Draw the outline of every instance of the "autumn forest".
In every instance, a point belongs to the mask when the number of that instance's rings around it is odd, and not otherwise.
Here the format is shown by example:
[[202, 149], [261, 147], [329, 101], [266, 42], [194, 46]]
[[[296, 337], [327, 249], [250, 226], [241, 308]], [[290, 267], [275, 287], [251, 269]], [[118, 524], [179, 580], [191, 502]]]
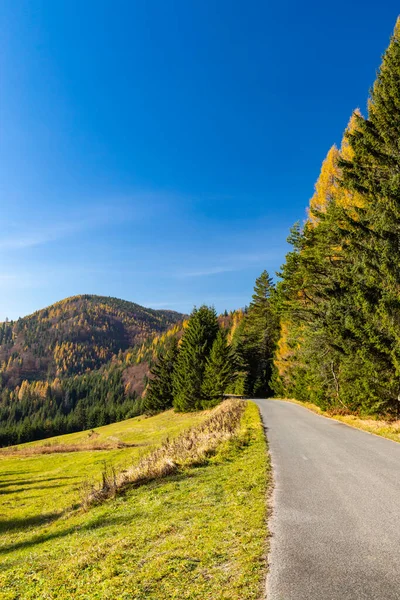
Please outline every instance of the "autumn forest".
[[325, 409], [398, 419], [400, 404], [400, 227], [400, 184], [399, 163], [400, 115], [400, 25], [398, 21], [371, 92], [366, 116], [358, 108], [351, 116], [340, 147], [332, 146], [323, 162], [305, 221], [294, 225], [288, 239], [292, 247], [274, 281], [265, 270], [257, 280], [249, 306], [219, 316], [211, 306], [196, 307], [190, 316], [164, 310], [151, 310], [126, 301], [90, 295], [69, 298], [25, 318], [0, 324], [0, 445], [8, 445], [104, 425], [143, 413], [153, 414], [171, 407], [183, 412], [212, 408], [227, 394], [256, 397], [274, 395], [309, 401]]

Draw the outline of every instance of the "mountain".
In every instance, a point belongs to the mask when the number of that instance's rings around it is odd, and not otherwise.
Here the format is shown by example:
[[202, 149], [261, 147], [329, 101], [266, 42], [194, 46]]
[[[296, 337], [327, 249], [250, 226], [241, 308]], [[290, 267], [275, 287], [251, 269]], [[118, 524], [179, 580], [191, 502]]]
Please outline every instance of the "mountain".
[[[62, 301], [17, 321], [0, 323], [0, 352], [2, 357], [0, 376], [0, 447], [94, 428], [142, 414], [144, 406], [143, 397], [151, 374], [150, 369], [160, 354], [170, 346], [172, 337], [180, 339], [185, 328], [185, 315], [171, 311], [146, 309], [136, 304], [112, 298], [93, 296], [76, 296]], [[237, 324], [236, 313], [218, 317], [222, 325], [233, 333]]]
[[149, 309], [134, 303], [115, 298], [92, 295], [81, 295], [65, 299], [37, 312], [14, 322], [5, 322], [0, 324], [0, 373], [2, 386], [13, 388], [23, 381], [48, 380], [82, 374], [99, 368], [121, 351], [140, 345], [150, 337], [162, 333], [183, 319], [184, 315], [173, 311]]

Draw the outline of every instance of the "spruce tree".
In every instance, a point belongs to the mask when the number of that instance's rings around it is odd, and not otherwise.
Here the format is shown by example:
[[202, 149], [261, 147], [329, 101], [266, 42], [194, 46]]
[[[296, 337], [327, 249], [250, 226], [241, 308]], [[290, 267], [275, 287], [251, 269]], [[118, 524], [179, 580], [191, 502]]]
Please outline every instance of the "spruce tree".
[[399, 256], [400, 240], [400, 187], [399, 164], [400, 114], [400, 18], [396, 26], [388, 48], [385, 53], [370, 96], [367, 119], [356, 114], [356, 129], [346, 135], [352, 151], [351, 159], [339, 161], [343, 174], [343, 185], [364, 198], [364, 204], [358, 209], [355, 219], [348, 218], [353, 233], [347, 243], [346, 255], [353, 264], [352, 281], [354, 299], [357, 307], [352, 328], [360, 343], [360, 359], [370, 385], [363, 384], [362, 394], [374, 397], [393, 411], [397, 409], [397, 400], [400, 390], [400, 334], [398, 326], [400, 318], [400, 260]]
[[178, 343], [176, 338], [172, 338], [168, 348], [161, 352], [156, 362], [150, 370], [152, 378], [149, 381], [144, 400], [143, 406], [145, 413], [151, 413], [160, 412], [172, 407], [173, 403], [173, 374], [178, 355]]
[[216, 337], [206, 364], [202, 388], [202, 408], [210, 408], [216, 405], [221, 401], [229, 383], [231, 383], [234, 375], [234, 363], [233, 354], [231, 349], [227, 342], [227, 333], [225, 329], [220, 329]]
[[367, 119], [355, 112], [349, 125], [340, 152], [330, 154], [331, 160], [325, 162], [311, 204], [310, 221], [292, 239], [295, 248], [287, 257], [278, 287], [282, 319], [282, 335], [279, 341], [276, 363], [284, 391], [301, 399], [310, 399], [324, 407], [332, 406], [367, 412], [395, 412], [400, 388], [400, 304], [398, 291], [400, 287], [400, 261], [397, 254], [400, 243], [400, 190], [398, 141], [400, 137], [400, 23], [398, 23], [371, 93]]
[[215, 309], [203, 305], [198, 309], [194, 308], [183, 335], [181, 346], [174, 375], [174, 406], [176, 410], [183, 412], [187, 411], [198, 410], [202, 408], [202, 383], [207, 359], [219, 329], [217, 317]]
[[265, 270], [256, 281], [251, 302], [247, 312], [236, 333], [233, 344], [236, 353], [238, 365], [248, 373], [245, 379], [243, 393], [253, 396], [258, 394], [263, 396], [271, 394], [270, 382], [273, 370], [273, 354], [278, 335], [278, 319], [271, 298], [274, 291], [273, 281]]

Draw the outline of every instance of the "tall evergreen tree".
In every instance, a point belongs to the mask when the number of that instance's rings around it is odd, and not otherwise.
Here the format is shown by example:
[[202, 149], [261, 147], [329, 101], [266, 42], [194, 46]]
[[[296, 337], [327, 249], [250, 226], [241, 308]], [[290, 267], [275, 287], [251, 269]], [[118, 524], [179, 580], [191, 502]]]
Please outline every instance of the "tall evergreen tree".
[[174, 375], [174, 407], [179, 411], [185, 411], [198, 410], [202, 408], [202, 383], [207, 359], [219, 329], [217, 317], [215, 309], [202, 305], [199, 309], [194, 308], [184, 333]]
[[369, 385], [364, 387], [364, 392], [381, 399], [383, 406], [397, 410], [400, 387], [400, 332], [398, 326], [400, 318], [400, 259], [399, 255], [400, 241], [400, 188], [399, 165], [400, 113], [400, 18], [396, 26], [388, 48], [385, 53], [370, 96], [367, 119], [356, 114], [356, 129], [346, 135], [352, 151], [351, 159], [339, 161], [343, 174], [343, 186], [364, 197], [364, 205], [358, 209], [356, 217], [348, 219], [352, 234], [346, 248], [346, 255], [355, 257], [353, 273], [353, 295], [356, 300], [358, 310], [353, 329], [358, 336], [364, 352], [360, 357]]
[[324, 406], [333, 405], [370, 412], [396, 412], [400, 387], [400, 335], [397, 325], [400, 321], [400, 260], [397, 253], [400, 243], [400, 190], [398, 141], [400, 137], [400, 27], [398, 23], [374, 85], [369, 103], [368, 118], [364, 119], [358, 112], [354, 113], [339, 154], [332, 152], [324, 165], [311, 205], [310, 222], [292, 238], [294, 249], [288, 256], [282, 272], [282, 280], [278, 287], [282, 310], [282, 334], [279, 342], [276, 362], [285, 393], [312, 400]]
[[220, 329], [216, 337], [206, 364], [202, 388], [202, 408], [210, 408], [216, 405], [223, 399], [223, 395], [226, 391], [228, 384], [232, 382], [234, 371], [234, 363], [233, 352], [227, 342], [227, 333], [225, 329]]
[[251, 396], [258, 395], [266, 396], [271, 393], [270, 383], [273, 367], [273, 354], [278, 334], [278, 319], [271, 298], [274, 288], [272, 280], [265, 270], [256, 281], [252, 301], [244, 318], [238, 327], [234, 337], [233, 344], [237, 356], [239, 368], [247, 372], [242, 392]]
[[171, 340], [167, 349], [161, 353], [151, 370], [152, 377], [149, 382], [143, 404], [144, 412], [151, 413], [160, 412], [172, 407], [173, 403], [173, 375], [178, 355], [178, 341], [174, 336]]

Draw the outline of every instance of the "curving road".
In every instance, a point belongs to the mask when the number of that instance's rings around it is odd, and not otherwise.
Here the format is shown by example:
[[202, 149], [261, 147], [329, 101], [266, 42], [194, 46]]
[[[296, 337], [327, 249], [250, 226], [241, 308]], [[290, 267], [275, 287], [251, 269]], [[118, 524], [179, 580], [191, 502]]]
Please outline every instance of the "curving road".
[[270, 567], [267, 584], [267, 600], [400, 600], [400, 444], [354, 429], [336, 421], [319, 416], [296, 404], [278, 400], [258, 400], [269, 443], [274, 474], [273, 513], [270, 522], [271, 537]]

